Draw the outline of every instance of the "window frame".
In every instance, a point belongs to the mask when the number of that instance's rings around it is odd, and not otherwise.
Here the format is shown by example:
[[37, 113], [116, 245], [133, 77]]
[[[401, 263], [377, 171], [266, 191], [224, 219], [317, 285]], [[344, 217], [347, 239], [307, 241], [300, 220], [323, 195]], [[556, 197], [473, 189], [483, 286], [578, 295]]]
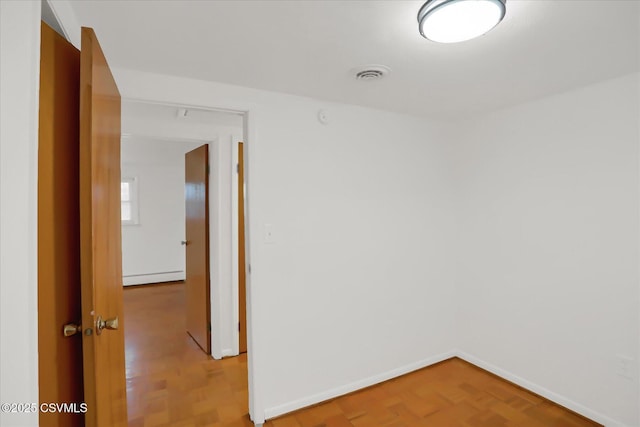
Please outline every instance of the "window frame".
[[[122, 176], [120, 182], [121, 180], [121, 186], [124, 182], [129, 184], [129, 200], [121, 200], [121, 224], [124, 226], [136, 225], [140, 225], [139, 216], [139, 203], [138, 180], [138, 176]], [[122, 207], [125, 202], [129, 203], [131, 210], [131, 219], [127, 220], [122, 219]]]

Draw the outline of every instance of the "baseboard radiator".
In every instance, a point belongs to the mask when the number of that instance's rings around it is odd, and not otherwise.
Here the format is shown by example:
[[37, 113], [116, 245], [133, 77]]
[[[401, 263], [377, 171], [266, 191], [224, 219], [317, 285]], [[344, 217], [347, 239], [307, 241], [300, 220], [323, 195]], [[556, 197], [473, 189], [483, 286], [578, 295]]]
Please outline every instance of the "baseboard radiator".
[[166, 282], [181, 281], [185, 280], [185, 271], [169, 271], [167, 272], [162, 272], [139, 274], [123, 275], [123, 286], [150, 284]]

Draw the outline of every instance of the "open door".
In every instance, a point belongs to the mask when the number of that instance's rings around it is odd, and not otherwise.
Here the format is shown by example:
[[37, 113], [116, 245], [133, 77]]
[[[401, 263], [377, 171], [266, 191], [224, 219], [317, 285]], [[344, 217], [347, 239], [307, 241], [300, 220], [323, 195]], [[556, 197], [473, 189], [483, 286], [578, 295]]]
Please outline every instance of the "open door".
[[244, 183], [244, 147], [242, 141], [238, 145], [238, 267], [239, 311], [239, 353], [247, 353], [246, 303], [246, 268], [245, 264], [246, 260], [245, 255], [245, 215], [244, 202], [245, 198]]
[[[80, 52], [70, 43], [43, 22], [41, 26], [41, 50], [39, 112], [38, 183], [38, 323], [39, 403], [61, 402], [78, 403], [83, 402], [82, 357], [82, 339], [75, 328], [63, 335], [63, 324], [79, 324], [81, 316], [80, 290], [79, 209], [79, 186], [78, 179], [79, 157], [79, 90]], [[41, 427], [66, 427], [85, 426], [83, 413], [61, 412], [39, 412], [39, 423]]]
[[81, 28], [80, 81], [80, 165], [79, 169], [80, 205], [80, 248], [84, 396], [88, 411], [85, 415], [85, 425], [89, 427], [106, 427], [127, 426], [123, 316], [123, 295], [121, 255], [120, 178], [121, 99], [115, 82], [93, 29]]
[[186, 283], [186, 317], [187, 331], [195, 341], [208, 355], [211, 351], [210, 296], [209, 252], [209, 223], [208, 146], [206, 144], [185, 154], [185, 196], [186, 218], [185, 228], [186, 236]]
[[38, 227], [38, 255], [39, 399], [41, 403], [53, 402], [77, 404], [72, 413], [40, 413], [40, 426], [125, 426], [127, 422], [124, 356], [124, 337], [122, 329], [122, 298], [120, 220], [120, 97], [103, 54], [92, 30], [83, 27], [81, 52], [43, 23], [42, 28], [39, 136]]

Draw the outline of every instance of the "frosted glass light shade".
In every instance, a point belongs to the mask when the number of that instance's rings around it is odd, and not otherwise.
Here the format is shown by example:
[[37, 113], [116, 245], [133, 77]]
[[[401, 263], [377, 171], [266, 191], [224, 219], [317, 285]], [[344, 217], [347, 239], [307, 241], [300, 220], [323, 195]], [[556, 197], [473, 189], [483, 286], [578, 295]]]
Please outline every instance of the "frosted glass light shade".
[[496, 26], [504, 17], [506, 10], [505, 4], [507, 0], [429, 0], [423, 5], [418, 14], [419, 30], [424, 37], [435, 42], [448, 43], [454, 43], [469, 40], [480, 36], [486, 33]]

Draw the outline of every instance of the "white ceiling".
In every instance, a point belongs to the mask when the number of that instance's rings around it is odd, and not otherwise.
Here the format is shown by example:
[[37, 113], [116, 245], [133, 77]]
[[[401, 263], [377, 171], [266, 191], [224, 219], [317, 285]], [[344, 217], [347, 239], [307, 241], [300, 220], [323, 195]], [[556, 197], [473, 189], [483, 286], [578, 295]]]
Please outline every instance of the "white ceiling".
[[[423, 1], [237, 1], [103, 0], [70, 2], [80, 24], [93, 27], [112, 66], [234, 84], [419, 115], [438, 116], [464, 115], [515, 104], [640, 70], [640, 2], [632, 0], [508, 0], [505, 20], [491, 32], [479, 39], [452, 45], [437, 44], [423, 39], [418, 33], [416, 15]], [[362, 64], [384, 64], [392, 69], [391, 75], [380, 81], [362, 82], [354, 80], [348, 70]]]
[[[210, 126], [213, 130], [220, 126], [241, 128], [243, 125], [243, 114], [224, 111], [217, 111], [199, 108], [182, 108], [178, 106], [163, 104], [157, 104], [128, 100], [122, 101], [122, 115], [128, 119], [136, 121], [151, 121], [184, 123], [189, 126], [196, 125]], [[180, 109], [186, 110], [186, 114], [183, 112], [179, 114]]]
[[188, 142], [199, 141], [200, 143], [211, 142], [218, 138], [221, 134], [234, 134], [237, 138], [242, 138], [243, 130], [243, 116], [240, 114], [192, 108], [187, 108], [187, 117], [179, 117], [178, 112], [179, 107], [170, 105], [145, 103], [124, 99], [122, 105], [122, 129], [123, 139], [129, 141], [138, 140], [142, 141], [153, 140], [159, 141]]

